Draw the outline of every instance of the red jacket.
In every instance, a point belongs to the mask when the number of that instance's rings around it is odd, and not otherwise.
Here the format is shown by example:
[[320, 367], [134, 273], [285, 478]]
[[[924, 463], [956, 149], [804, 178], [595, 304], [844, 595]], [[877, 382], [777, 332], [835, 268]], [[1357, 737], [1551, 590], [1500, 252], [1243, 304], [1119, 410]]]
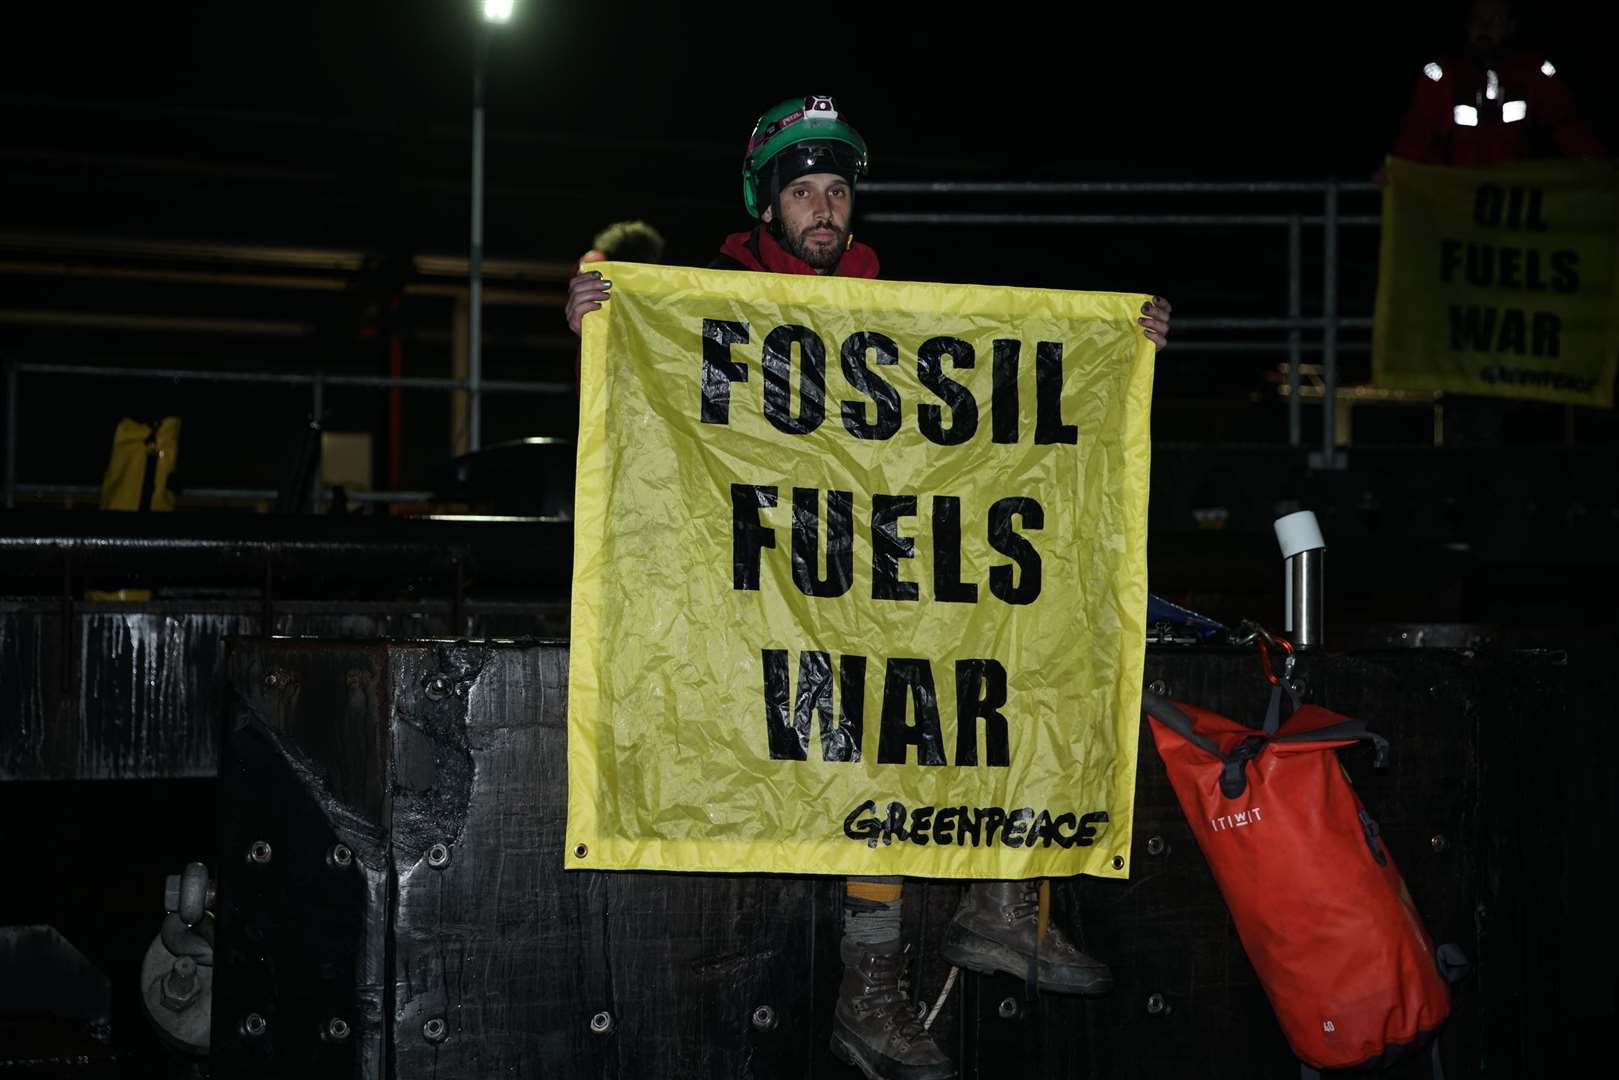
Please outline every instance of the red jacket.
[[1603, 157], [1606, 151], [1577, 116], [1572, 97], [1552, 65], [1538, 53], [1514, 52], [1489, 65], [1466, 56], [1445, 56], [1425, 66], [1417, 81], [1393, 156], [1422, 163], [1482, 168], [1525, 159], [1567, 157]]
[[[752, 231], [730, 234], [722, 245], [719, 256], [708, 266], [715, 269], [733, 269], [794, 274], [817, 274], [816, 270], [781, 246], [770, 232], [757, 225]], [[879, 271], [879, 261], [873, 249], [861, 243], [852, 243], [841, 257], [834, 271], [835, 276], [877, 278]]]

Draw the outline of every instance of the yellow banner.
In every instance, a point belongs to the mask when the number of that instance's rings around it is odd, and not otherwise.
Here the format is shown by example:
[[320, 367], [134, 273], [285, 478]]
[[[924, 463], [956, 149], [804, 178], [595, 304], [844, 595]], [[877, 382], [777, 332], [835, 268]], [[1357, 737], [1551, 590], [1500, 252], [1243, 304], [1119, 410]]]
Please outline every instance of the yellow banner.
[[1383, 200], [1380, 266], [1373, 335], [1374, 380], [1381, 386], [1530, 399], [1611, 407], [1619, 355], [1619, 278], [1615, 266], [1619, 240], [1619, 173], [1611, 162], [1538, 162], [1482, 171], [1426, 166], [1390, 158]]
[[614, 299], [584, 320], [569, 692], [568, 867], [978, 877], [1128, 873], [1146, 606], [1145, 547], [1153, 348], [1135, 321], [1145, 297], [621, 265], [602, 266]]

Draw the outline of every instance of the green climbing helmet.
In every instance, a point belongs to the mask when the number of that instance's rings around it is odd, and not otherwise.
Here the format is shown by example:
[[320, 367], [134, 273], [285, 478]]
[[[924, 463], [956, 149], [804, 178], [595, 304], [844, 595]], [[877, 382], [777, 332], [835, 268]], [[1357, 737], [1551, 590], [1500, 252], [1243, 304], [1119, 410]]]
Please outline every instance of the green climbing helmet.
[[843, 176], [852, 188], [867, 171], [867, 147], [861, 135], [841, 117], [832, 97], [815, 96], [789, 99], [766, 111], [754, 125], [743, 164], [743, 199], [749, 215], [758, 219], [765, 208], [773, 204], [782, 187], [795, 178], [812, 173], [827, 172]]

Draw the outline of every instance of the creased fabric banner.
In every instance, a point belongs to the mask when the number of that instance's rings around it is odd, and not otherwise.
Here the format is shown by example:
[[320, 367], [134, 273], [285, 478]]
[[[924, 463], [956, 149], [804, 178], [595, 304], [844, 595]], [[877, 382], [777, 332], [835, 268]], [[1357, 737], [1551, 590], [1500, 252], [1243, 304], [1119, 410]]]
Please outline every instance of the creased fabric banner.
[[1373, 380], [1382, 386], [1612, 407], [1619, 353], [1619, 170], [1612, 162], [1536, 162], [1486, 170], [1425, 166], [1390, 158], [1383, 200], [1380, 265], [1373, 333]]
[[1145, 553], [1153, 347], [1135, 321], [1145, 297], [619, 265], [602, 266], [614, 298], [584, 320], [569, 692], [568, 867], [1008, 878], [1083, 873], [1127, 877], [1147, 599]]

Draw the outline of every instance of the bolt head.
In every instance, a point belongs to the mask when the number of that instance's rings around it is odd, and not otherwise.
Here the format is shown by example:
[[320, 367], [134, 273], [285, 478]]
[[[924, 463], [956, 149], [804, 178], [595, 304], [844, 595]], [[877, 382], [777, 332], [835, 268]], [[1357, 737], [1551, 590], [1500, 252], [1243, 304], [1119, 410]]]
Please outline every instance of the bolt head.
[[196, 975], [196, 963], [189, 957], [181, 957], [174, 962], [170, 971], [163, 976], [159, 990], [160, 1001], [164, 1007], [173, 1012], [182, 1012], [193, 1004], [200, 996], [201, 982]]

